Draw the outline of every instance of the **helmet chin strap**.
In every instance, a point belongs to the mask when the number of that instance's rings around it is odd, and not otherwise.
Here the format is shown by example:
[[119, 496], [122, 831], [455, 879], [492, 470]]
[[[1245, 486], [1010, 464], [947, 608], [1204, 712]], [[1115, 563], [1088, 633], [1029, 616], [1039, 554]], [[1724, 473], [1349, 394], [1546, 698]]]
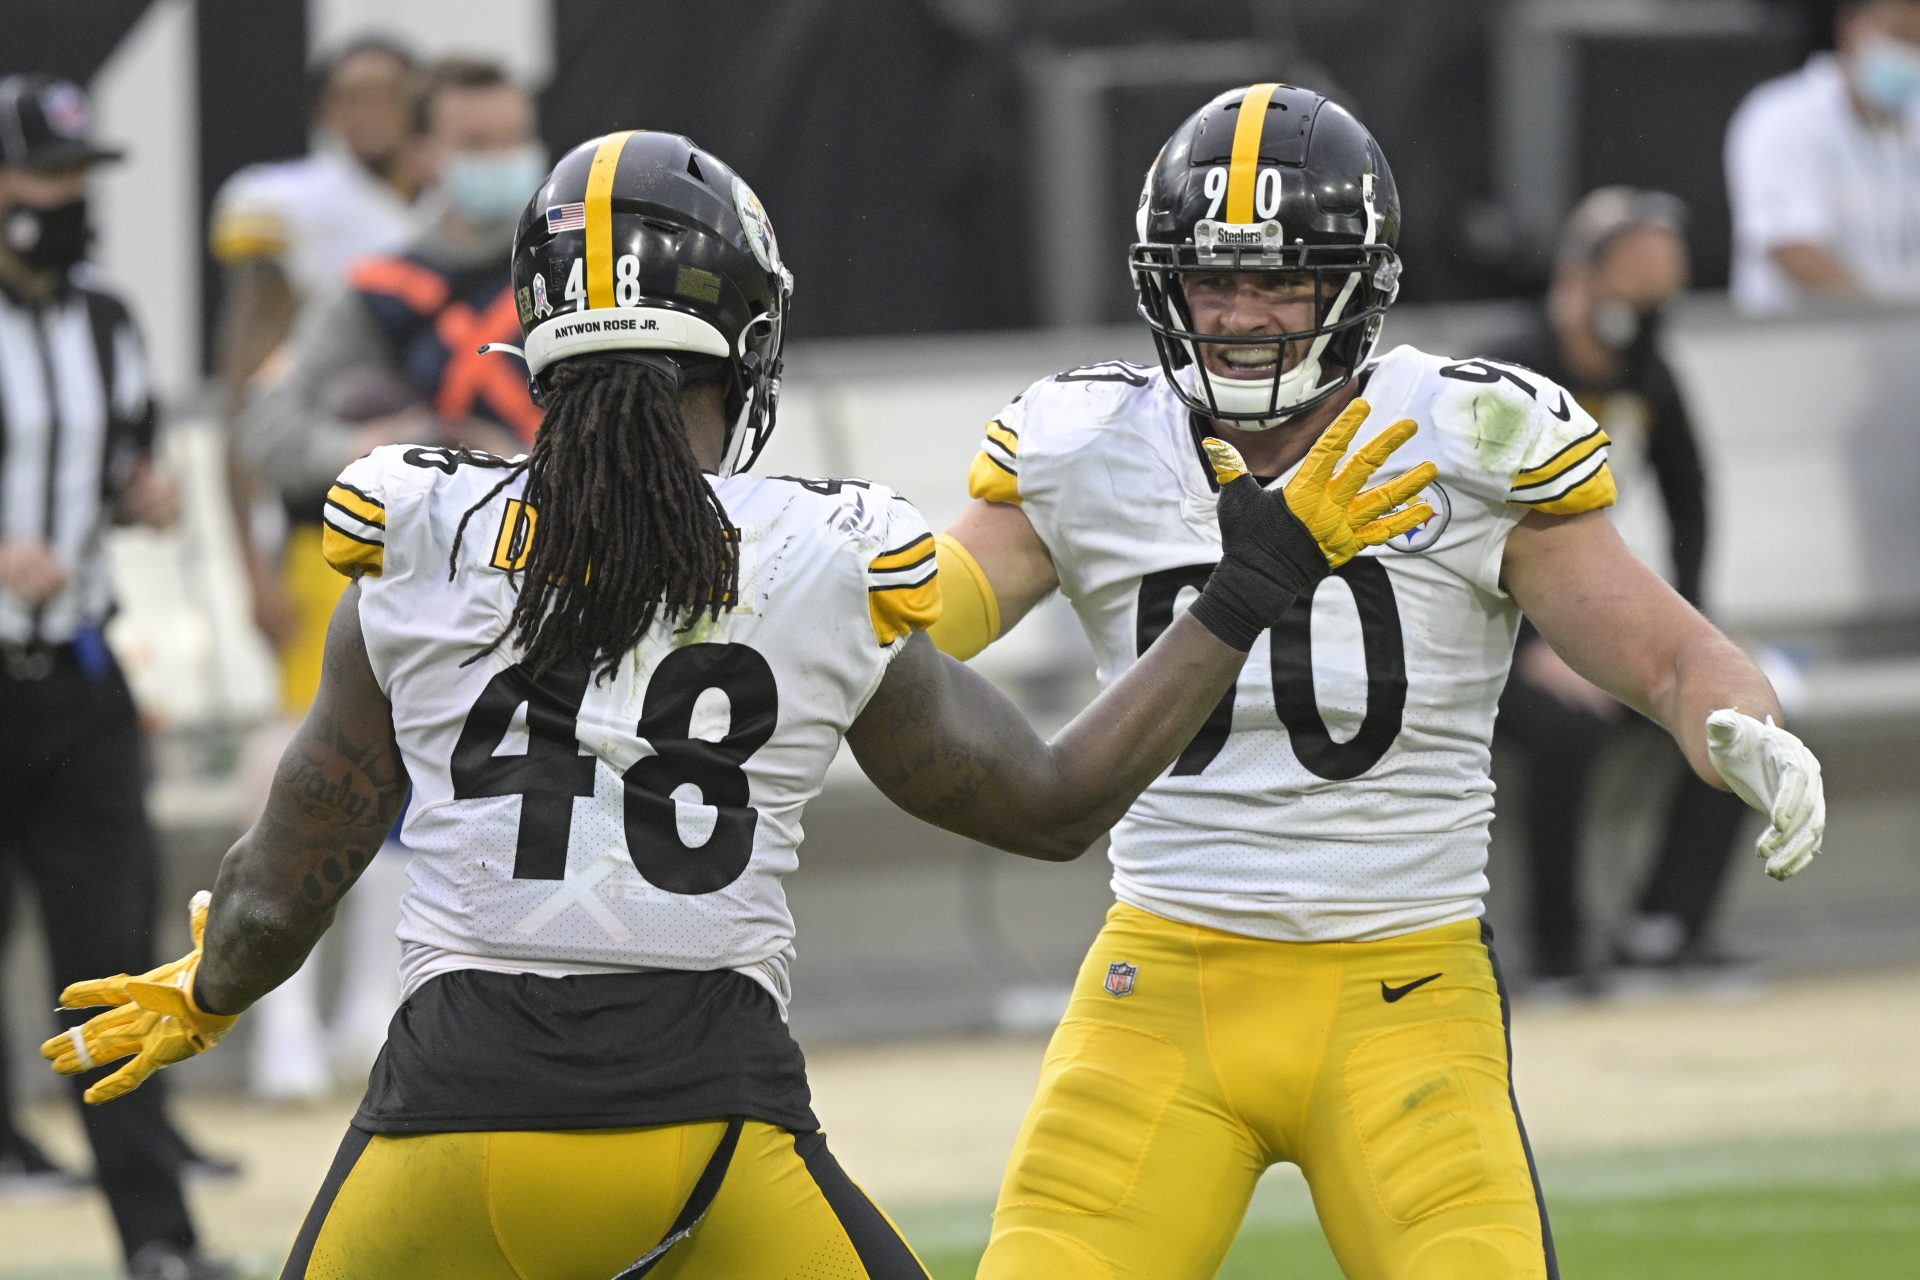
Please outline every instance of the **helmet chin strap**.
[[1186, 343], [1190, 353], [1189, 365], [1179, 372], [1189, 392], [1202, 401], [1209, 401], [1223, 411], [1241, 414], [1256, 413], [1275, 405], [1274, 416], [1224, 419], [1238, 429], [1253, 432], [1269, 430], [1288, 421], [1292, 415], [1292, 406], [1316, 393], [1321, 387], [1321, 354], [1329, 338], [1323, 335], [1317, 339], [1299, 364], [1279, 376], [1280, 395], [1274, 395], [1275, 379], [1263, 379], [1257, 382], [1239, 382], [1207, 373], [1203, 388], [1200, 358], [1192, 343]]
[[[1205, 373], [1195, 342], [1183, 340], [1190, 362], [1182, 372], [1188, 390], [1198, 399], [1209, 400], [1220, 409], [1234, 413], [1257, 413], [1272, 407], [1274, 416], [1229, 419], [1238, 429], [1256, 432], [1269, 430], [1289, 420], [1298, 405], [1329, 389], [1322, 384], [1322, 357], [1333, 335], [1324, 332], [1315, 337], [1302, 360], [1291, 369], [1259, 382], [1241, 382]], [[1359, 282], [1359, 271], [1350, 272], [1336, 300], [1327, 311], [1323, 325], [1336, 325]]]
[[[745, 389], [740, 410], [730, 429], [718, 474], [723, 478], [733, 475], [757, 459], [758, 447], [754, 449], [754, 456], [742, 462], [742, 455], [746, 452], [749, 435], [756, 434], [748, 429], [754, 420], [762, 386], [771, 381], [770, 391], [774, 398], [778, 393], [778, 378], [771, 379], [762, 371]], [[769, 313], [762, 313], [743, 326], [736, 342], [736, 360], [743, 360], [747, 357], [747, 336], [759, 325], [778, 326], [778, 319]]]
[[753, 416], [757, 395], [757, 388], [750, 387], [742, 398], [742, 408], [729, 429], [725, 448], [717, 474], [723, 478], [736, 474], [741, 468], [741, 459], [749, 434], [748, 425]]

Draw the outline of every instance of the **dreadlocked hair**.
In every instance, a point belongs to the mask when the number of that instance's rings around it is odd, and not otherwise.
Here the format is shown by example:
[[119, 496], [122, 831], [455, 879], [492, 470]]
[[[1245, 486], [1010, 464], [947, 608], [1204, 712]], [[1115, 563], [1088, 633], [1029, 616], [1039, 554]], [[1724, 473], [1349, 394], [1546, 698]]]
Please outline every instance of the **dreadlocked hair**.
[[[545, 376], [545, 417], [530, 453], [462, 517], [449, 560], [450, 580], [468, 520], [522, 473], [526, 476], [523, 497], [538, 519], [507, 626], [471, 663], [511, 640], [523, 651], [522, 663], [536, 676], [562, 662], [577, 661], [611, 677], [622, 659], [664, 615], [684, 631], [705, 616], [717, 618], [737, 593], [738, 538], [688, 444], [674, 383], [656, 368], [616, 359], [584, 357], [558, 363]], [[693, 369], [686, 382], [705, 381], [706, 369]]]

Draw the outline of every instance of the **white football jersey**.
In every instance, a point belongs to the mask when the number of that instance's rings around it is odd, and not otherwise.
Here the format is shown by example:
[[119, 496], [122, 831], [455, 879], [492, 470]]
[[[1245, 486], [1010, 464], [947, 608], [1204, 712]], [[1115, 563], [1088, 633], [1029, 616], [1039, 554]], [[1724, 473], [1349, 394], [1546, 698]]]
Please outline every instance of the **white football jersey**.
[[[1381, 938], [1480, 914], [1492, 800], [1488, 746], [1520, 616], [1499, 582], [1505, 537], [1529, 511], [1572, 513], [1609, 505], [1614, 495], [1604, 431], [1556, 384], [1514, 365], [1443, 359], [1403, 346], [1366, 368], [1361, 393], [1373, 407], [1356, 445], [1402, 418], [1416, 419], [1420, 432], [1393, 456], [1392, 472], [1432, 459], [1440, 476], [1428, 494], [1437, 514], [1427, 525], [1341, 567], [1256, 644], [1237, 684], [1172, 768], [1149, 788], [1112, 833], [1113, 887], [1119, 899], [1169, 918], [1263, 938], [1293, 941]], [[989, 425], [970, 477], [973, 496], [1020, 504], [1052, 556], [1061, 584], [1093, 644], [1103, 685], [1116, 679], [1194, 597], [1220, 556], [1216, 489], [1189, 418], [1160, 371], [1112, 361], [1036, 382]]]
[[[387, 446], [350, 465], [328, 495], [323, 538], [334, 567], [363, 576], [360, 616], [374, 673], [392, 705], [395, 732], [413, 789], [402, 837], [414, 853], [400, 931], [407, 993], [436, 973], [464, 967], [555, 975], [657, 968], [742, 971], [764, 984], [785, 1009], [794, 932], [781, 881], [797, 864], [803, 806], [817, 794], [841, 740], [910, 634], [938, 617], [939, 598], [931, 533], [916, 509], [879, 485], [734, 476], [711, 481], [740, 538], [738, 603], [681, 634], [661, 622], [607, 680], [562, 665], [532, 682], [510, 644], [476, 658], [507, 623], [539, 515], [521, 500], [522, 477], [488, 499], [507, 462], [435, 448]], [[481, 500], [457, 550], [452, 546], [463, 516]]]
[[234, 174], [217, 195], [210, 227], [211, 248], [217, 260], [231, 262], [253, 257], [278, 259], [294, 289], [304, 299], [326, 296], [345, 288], [349, 266], [359, 258], [398, 251], [412, 238], [416, 220], [410, 207], [395, 190], [348, 157], [329, 150], [296, 159], [250, 166]]

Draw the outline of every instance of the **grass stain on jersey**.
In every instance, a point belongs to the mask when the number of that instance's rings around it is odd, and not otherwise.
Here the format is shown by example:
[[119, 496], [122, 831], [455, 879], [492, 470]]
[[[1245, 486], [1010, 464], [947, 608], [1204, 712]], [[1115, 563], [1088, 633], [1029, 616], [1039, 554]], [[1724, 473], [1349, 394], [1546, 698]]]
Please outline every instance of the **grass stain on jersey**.
[[1535, 416], [1532, 401], [1498, 384], [1491, 386], [1450, 388], [1436, 399], [1435, 412], [1444, 431], [1470, 443], [1478, 463], [1496, 475], [1516, 469], [1532, 437]]

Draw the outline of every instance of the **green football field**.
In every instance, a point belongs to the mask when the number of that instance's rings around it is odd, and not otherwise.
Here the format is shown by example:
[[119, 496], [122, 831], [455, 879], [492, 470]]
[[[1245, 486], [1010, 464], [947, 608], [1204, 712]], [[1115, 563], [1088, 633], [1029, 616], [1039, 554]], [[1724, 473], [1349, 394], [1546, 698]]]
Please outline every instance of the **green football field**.
[[[1920, 1277], [1920, 1133], [1833, 1138], [1783, 1139], [1761, 1144], [1584, 1155], [1542, 1164], [1562, 1272], [1569, 1280], [1802, 1280], [1808, 1277]], [[1312, 1219], [1303, 1184], [1289, 1174], [1269, 1177], [1220, 1276], [1225, 1280], [1339, 1280], [1342, 1275]], [[910, 1212], [900, 1216], [937, 1280], [972, 1278], [984, 1235], [984, 1219]]]

